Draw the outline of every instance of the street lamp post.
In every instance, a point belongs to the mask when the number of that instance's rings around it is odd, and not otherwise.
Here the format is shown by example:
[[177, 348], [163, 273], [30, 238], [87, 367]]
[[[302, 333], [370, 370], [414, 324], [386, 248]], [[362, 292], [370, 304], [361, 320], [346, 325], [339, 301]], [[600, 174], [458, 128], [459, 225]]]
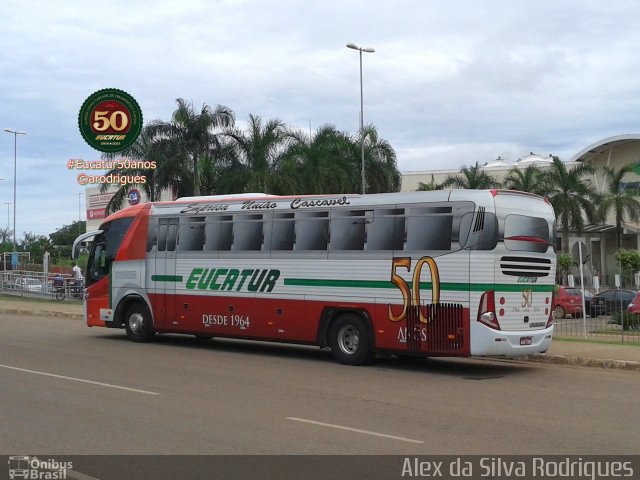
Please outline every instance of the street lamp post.
[[353, 43], [349, 43], [345, 47], [359, 51], [360, 75], [360, 98], [361, 102], [360, 115], [361, 149], [361, 164], [362, 186], [362, 194], [366, 194], [365, 171], [364, 146], [364, 125], [363, 102], [363, 87], [362, 64], [362, 53], [373, 53], [376, 51], [372, 48], [365, 48], [359, 47]]
[[14, 180], [13, 203], [13, 252], [16, 252], [16, 183], [17, 161], [17, 135], [26, 135], [27, 132], [13, 130], [5, 128], [4, 131], [10, 133], [14, 135]]
[[10, 205], [13, 203], [9, 202], [4, 202], [5, 205], [7, 205], [7, 229], [11, 228], [10, 227]]

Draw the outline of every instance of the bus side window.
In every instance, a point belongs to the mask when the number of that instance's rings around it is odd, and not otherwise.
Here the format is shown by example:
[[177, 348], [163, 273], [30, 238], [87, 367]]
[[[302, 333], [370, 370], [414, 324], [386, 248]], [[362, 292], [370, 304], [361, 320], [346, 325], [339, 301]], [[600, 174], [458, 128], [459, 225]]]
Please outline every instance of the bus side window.
[[179, 237], [178, 251], [202, 251], [205, 243], [205, 217], [192, 217], [186, 218], [182, 217], [180, 222], [178, 239]]
[[162, 218], [159, 222], [158, 228], [157, 247], [157, 251], [166, 251], [167, 242], [168, 224]]
[[380, 208], [373, 211], [373, 218], [366, 225], [366, 243], [365, 250], [403, 250], [404, 246], [405, 221], [404, 214], [404, 209]]
[[451, 205], [441, 205], [435, 204], [428, 206], [411, 207], [407, 209], [406, 222], [407, 235], [406, 246], [406, 250], [434, 250], [447, 251], [451, 249], [452, 235], [452, 228], [453, 218]]
[[295, 226], [294, 213], [286, 212], [287, 213], [274, 212], [271, 222], [265, 223], [265, 250], [269, 249], [276, 251], [288, 251], [293, 250], [295, 239]]
[[92, 270], [90, 273], [91, 277], [96, 279], [101, 278], [108, 272], [106, 266], [107, 268], [105, 249], [105, 243], [99, 243], [95, 245], [94, 256], [92, 263]]
[[178, 239], [177, 230], [178, 232], [178, 227], [177, 223], [170, 223], [169, 226], [167, 240], [167, 251], [175, 251]]
[[320, 250], [326, 250], [329, 240], [329, 211], [305, 211], [303, 212], [296, 212], [295, 217], [295, 238], [294, 251]]
[[175, 251], [178, 238], [177, 232], [178, 228], [178, 218], [159, 218], [158, 221], [157, 246], [157, 251]]
[[234, 215], [233, 228], [233, 239], [232, 250], [237, 251], [258, 251], [262, 249], [263, 231], [263, 214], [257, 214], [240, 213]]
[[329, 246], [330, 250], [364, 250], [366, 229], [366, 225], [372, 221], [373, 215], [373, 211], [357, 210], [333, 210], [331, 213], [330, 228], [331, 236], [330, 234], [331, 241]]
[[205, 226], [205, 239], [206, 239], [204, 247], [205, 251], [226, 251], [231, 250], [231, 248], [233, 237], [233, 217], [230, 215], [211, 215], [206, 217]]
[[151, 252], [153, 248], [157, 241], [157, 219], [151, 217], [148, 222], [148, 229], [147, 244], [146, 251]]

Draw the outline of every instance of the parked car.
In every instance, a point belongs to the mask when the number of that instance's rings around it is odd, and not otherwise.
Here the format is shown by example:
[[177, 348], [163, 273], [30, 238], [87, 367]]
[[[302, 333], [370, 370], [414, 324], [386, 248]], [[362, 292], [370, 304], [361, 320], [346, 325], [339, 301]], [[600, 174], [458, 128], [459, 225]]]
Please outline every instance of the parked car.
[[632, 314], [639, 315], [640, 315], [640, 292], [637, 292], [635, 296], [627, 308], [627, 312]]
[[556, 290], [552, 296], [552, 312], [554, 319], [561, 319], [569, 315], [573, 316], [582, 314], [582, 298], [580, 289], [571, 287], [561, 286], [557, 286]]
[[15, 288], [18, 289], [31, 292], [36, 292], [40, 293], [43, 292], [43, 287], [42, 283], [38, 280], [33, 278], [20, 278], [15, 281]]
[[592, 318], [599, 317], [597, 316], [605, 314], [604, 306], [598, 303], [594, 302], [595, 295], [589, 291], [585, 289], [585, 308], [588, 315]]
[[614, 314], [617, 312], [625, 312], [636, 296], [636, 292], [632, 290], [620, 289], [614, 289], [602, 292], [594, 296], [591, 303], [595, 308], [599, 308], [604, 314], [609, 315]]

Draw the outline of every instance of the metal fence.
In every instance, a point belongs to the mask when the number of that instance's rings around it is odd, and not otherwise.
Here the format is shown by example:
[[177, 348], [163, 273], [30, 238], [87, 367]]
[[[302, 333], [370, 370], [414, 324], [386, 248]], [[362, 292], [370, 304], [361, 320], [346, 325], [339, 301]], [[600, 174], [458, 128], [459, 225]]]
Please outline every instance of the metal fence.
[[628, 314], [625, 306], [620, 305], [617, 310], [608, 315], [601, 315], [593, 317], [589, 316], [577, 315], [573, 317], [569, 316], [559, 319], [554, 319], [554, 336], [567, 338], [586, 339], [636, 344], [640, 345], [640, 316]]
[[60, 300], [82, 299], [82, 290], [76, 283], [70, 275], [62, 275], [48, 274], [41, 272], [20, 270], [0, 271], [0, 294], [4, 295], [37, 299]]

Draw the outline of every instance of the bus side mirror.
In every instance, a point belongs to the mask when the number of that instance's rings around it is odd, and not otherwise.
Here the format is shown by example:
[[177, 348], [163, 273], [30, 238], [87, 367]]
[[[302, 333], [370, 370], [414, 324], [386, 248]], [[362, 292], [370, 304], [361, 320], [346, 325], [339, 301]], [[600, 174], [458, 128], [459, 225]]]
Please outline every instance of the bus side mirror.
[[77, 237], [73, 243], [71, 255], [72, 259], [77, 259], [79, 256], [81, 247], [83, 242], [89, 239], [94, 237], [102, 232], [102, 230], [97, 230], [95, 231], [87, 232]]

